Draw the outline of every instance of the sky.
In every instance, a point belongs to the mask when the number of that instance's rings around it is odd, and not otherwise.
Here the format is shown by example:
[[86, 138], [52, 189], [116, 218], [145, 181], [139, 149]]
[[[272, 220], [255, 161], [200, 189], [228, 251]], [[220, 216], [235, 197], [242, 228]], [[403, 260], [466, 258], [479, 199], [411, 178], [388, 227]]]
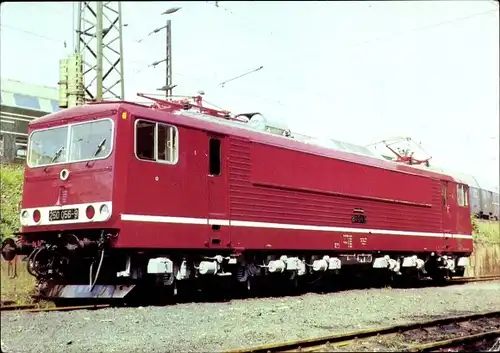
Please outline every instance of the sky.
[[[174, 94], [192, 95], [203, 89], [207, 101], [236, 113], [260, 111], [266, 117], [286, 122], [293, 131], [313, 136], [326, 137], [363, 145], [395, 136], [408, 136], [420, 143], [435, 165], [476, 176], [482, 186], [494, 189], [499, 186], [499, 20], [498, 3], [492, 0], [456, 1], [297, 2], [219, 2], [217, 7], [213, 1], [185, 2], [122, 2], [123, 33], [126, 100], [137, 100], [136, 92], [154, 92], [165, 84], [165, 69], [163, 63], [154, 68], [148, 65], [165, 57], [165, 31], [148, 36], [151, 31], [164, 25], [167, 18], [172, 20], [173, 73]], [[59, 61], [74, 51], [75, 44], [76, 6], [70, 2], [3, 3], [0, 8], [0, 73], [2, 77], [55, 87], [58, 81]], [[243, 74], [262, 66], [260, 70], [221, 86], [221, 82]], [[167, 16], [160, 14], [171, 7], [181, 7], [179, 11]]]

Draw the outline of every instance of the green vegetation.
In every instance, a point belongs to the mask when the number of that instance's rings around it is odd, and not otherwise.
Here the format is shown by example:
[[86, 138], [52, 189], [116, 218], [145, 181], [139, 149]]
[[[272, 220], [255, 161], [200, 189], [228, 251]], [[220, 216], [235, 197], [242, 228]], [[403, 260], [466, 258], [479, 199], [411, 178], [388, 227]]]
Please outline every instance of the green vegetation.
[[500, 223], [497, 221], [491, 221], [472, 219], [473, 227], [474, 251], [469, 260], [469, 265], [466, 269], [465, 276], [479, 276], [496, 275], [500, 274]]
[[[19, 219], [18, 207], [22, 195], [23, 173], [24, 169], [22, 165], [0, 165], [0, 190], [1, 194], [0, 217], [0, 231], [2, 240], [20, 229]], [[30, 295], [34, 289], [34, 278], [28, 274], [24, 263], [17, 259], [17, 264], [10, 265], [2, 259], [0, 260], [1, 270], [1, 299], [14, 301], [19, 304], [32, 303]], [[14, 274], [15, 269], [18, 276], [14, 279], [10, 279]]]
[[[0, 220], [0, 230], [2, 239], [9, 236], [20, 229], [18, 207], [22, 195], [23, 175], [24, 167], [21, 165], [0, 165], [0, 185], [1, 197]], [[5, 260], [0, 259], [1, 271], [1, 299], [14, 301], [18, 304], [28, 304], [33, 302], [31, 296], [35, 288], [35, 282], [33, 277], [29, 275], [26, 269], [26, 263], [18, 259], [13, 263], [9, 265]], [[10, 278], [15, 274], [15, 278]]]
[[1, 197], [0, 220], [0, 233], [2, 238], [9, 236], [14, 232], [18, 231], [20, 226], [19, 221], [18, 206], [22, 195], [23, 175], [24, 167], [21, 165], [0, 165], [0, 185]]
[[472, 219], [473, 227], [473, 234], [475, 242], [481, 244], [500, 244], [500, 222], [496, 221], [491, 221]]
[[1, 301], [13, 301], [17, 304], [30, 304], [34, 301], [32, 297], [35, 290], [35, 278], [29, 274], [26, 268], [26, 262], [22, 262], [21, 259], [17, 259], [15, 263], [9, 264], [6, 260], [0, 259], [1, 275], [0, 279], [1, 289]]

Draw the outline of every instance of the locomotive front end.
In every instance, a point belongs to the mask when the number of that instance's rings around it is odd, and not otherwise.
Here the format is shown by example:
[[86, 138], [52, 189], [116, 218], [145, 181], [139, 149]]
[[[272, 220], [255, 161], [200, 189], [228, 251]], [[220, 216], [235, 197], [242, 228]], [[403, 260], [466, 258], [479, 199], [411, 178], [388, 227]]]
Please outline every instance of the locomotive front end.
[[92, 290], [96, 283], [96, 278], [102, 264], [106, 249], [111, 249], [114, 238], [118, 235], [117, 219], [114, 212], [113, 195], [115, 162], [116, 108], [102, 113], [101, 105], [73, 108], [35, 120], [30, 125], [27, 159], [25, 170], [22, 201], [19, 214], [21, 227], [21, 231], [12, 238], [8, 238], [2, 245], [2, 256], [7, 260], [13, 260], [16, 255], [24, 255], [28, 272], [37, 278], [37, 288], [39, 296], [56, 298], [78, 297], [77, 293], [82, 285]]

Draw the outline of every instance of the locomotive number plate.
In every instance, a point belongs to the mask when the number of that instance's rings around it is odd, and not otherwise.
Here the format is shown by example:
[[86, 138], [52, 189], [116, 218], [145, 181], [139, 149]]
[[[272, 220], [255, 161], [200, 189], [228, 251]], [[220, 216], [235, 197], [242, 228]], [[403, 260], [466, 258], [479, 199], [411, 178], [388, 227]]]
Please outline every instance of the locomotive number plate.
[[79, 212], [78, 208], [71, 208], [73, 209], [57, 210], [53, 210], [49, 211], [49, 221], [71, 220], [77, 220], [79, 216]]

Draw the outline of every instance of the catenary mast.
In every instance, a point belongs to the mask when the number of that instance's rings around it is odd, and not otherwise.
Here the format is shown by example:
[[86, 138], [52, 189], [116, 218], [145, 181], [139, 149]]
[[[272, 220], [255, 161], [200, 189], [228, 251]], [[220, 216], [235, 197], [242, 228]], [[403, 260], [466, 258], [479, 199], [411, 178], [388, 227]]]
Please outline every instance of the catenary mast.
[[65, 108], [83, 104], [89, 101], [100, 101], [108, 99], [124, 99], [123, 27], [121, 13], [121, 2], [83, 1], [78, 3], [76, 30], [76, 43], [74, 53], [67, 58], [60, 61], [60, 78], [59, 82], [60, 92], [59, 106]]

